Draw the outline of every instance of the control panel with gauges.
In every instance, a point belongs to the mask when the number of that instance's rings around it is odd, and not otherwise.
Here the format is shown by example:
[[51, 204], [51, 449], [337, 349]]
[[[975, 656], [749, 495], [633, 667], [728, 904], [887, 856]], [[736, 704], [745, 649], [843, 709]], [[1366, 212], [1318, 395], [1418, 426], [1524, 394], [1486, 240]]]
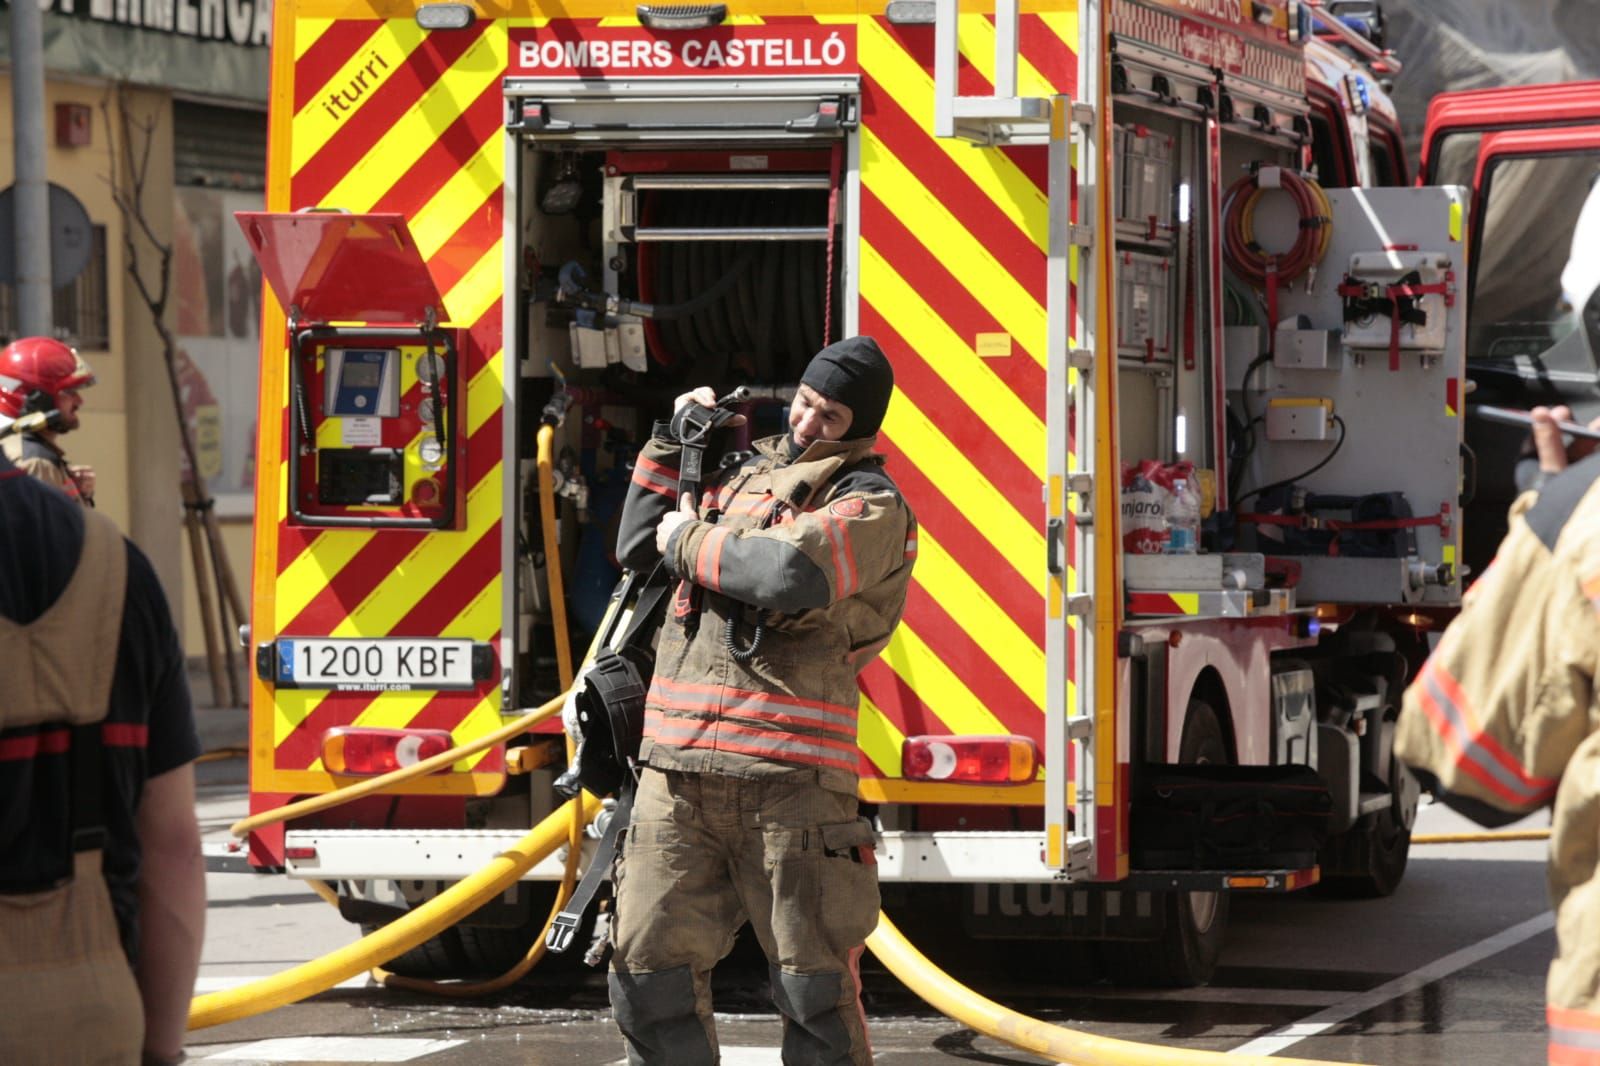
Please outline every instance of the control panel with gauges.
[[295, 335], [291, 374], [289, 493], [291, 520], [306, 525], [392, 527], [458, 528], [463, 506], [460, 470], [463, 447], [459, 429], [456, 331], [436, 328], [358, 329], [325, 326], [303, 329]]

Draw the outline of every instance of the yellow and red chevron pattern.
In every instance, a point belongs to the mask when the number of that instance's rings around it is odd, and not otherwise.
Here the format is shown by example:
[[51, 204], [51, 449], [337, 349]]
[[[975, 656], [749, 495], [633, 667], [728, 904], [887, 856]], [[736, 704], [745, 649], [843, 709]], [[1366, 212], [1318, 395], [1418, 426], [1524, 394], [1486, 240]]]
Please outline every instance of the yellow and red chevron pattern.
[[[262, 476], [258, 490], [254, 630], [262, 640], [281, 635], [464, 637], [497, 645], [501, 626], [501, 569], [503, 357], [501, 336], [503, 139], [499, 78], [505, 67], [506, 36], [492, 21], [458, 33], [428, 35], [412, 18], [314, 18], [284, 6], [277, 18], [268, 207], [277, 211], [320, 207], [403, 214], [460, 335], [460, 379], [464, 388], [466, 521], [463, 529], [437, 531], [309, 529], [288, 524], [283, 457], [288, 401], [279, 358], [264, 359], [260, 455], [275, 461], [278, 477]], [[252, 711], [253, 793], [290, 794], [325, 791], [339, 784], [320, 765], [323, 730], [334, 725], [445, 728], [461, 743], [501, 724], [498, 686], [486, 681], [476, 691], [367, 693], [257, 687]], [[418, 780], [409, 792], [492, 794], [503, 784], [502, 755], [495, 749], [458, 767], [466, 772]]]
[[[862, 771], [869, 778], [898, 778], [901, 740], [909, 733], [1019, 733], [1042, 738], [1045, 699], [1043, 485], [1045, 473], [1046, 159], [1044, 148], [979, 149], [933, 138], [933, 27], [890, 25], [876, 5], [801, 1], [761, 5], [760, 14], [735, 10], [734, 22], [803, 19], [854, 25], [861, 78], [859, 327], [880, 340], [897, 368], [897, 390], [881, 438], [894, 474], [919, 515], [919, 557], [904, 623], [885, 654], [863, 674]], [[277, 212], [313, 206], [404, 214], [462, 338], [461, 375], [466, 386], [467, 528], [440, 532], [309, 530], [287, 524], [285, 478], [261, 477], [258, 489], [254, 621], [258, 641], [281, 635], [466, 637], [499, 645], [503, 583], [501, 553], [502, 485], [504, 130], [500, 80], [507, 68], [507, 28], [552, 22], [528, 10], [485, 10], [468, 30], [429, 34], [395, 0], [310, 0], [277, 9], [268, 208]], [[448, 727], [459, 742], [499, 725], [499, 694], [491, 683], [472, 693], [359, 693], [269, 689], [258, 681], [253, 702], [253, 787], [258, 808], [286, 795], [327, 790], [338, 783], [321, 769], [317, 747], [324, 728], [337, 724]], [[1070, 8], [1023, 15], [1020, 92], [1033, 97], [1073, 91], [1077, 18]], [[282, 357], [264, 359], [259, 455], [281, 471], [289, 405]], [[961, 18], [962, 92], [990, 92], [995, 31], [991, 17], [972, 13]], [[500, 754], [491, 751], [463, 774], [437, 775], [417, 784], [416, 792], [487, 794], [501, 786]], [[610, 5], [580, 0], [561, 7], [561, 17], [633, 22]], [[1038, 786], [991, 797], [998, 803], [1040, 798]], [[264, 337], [282, 337], [282, 316], [265, 324]]]
[[[858, 20], [857, 43], [862, 75], [860, 330], [876, 337], [896, 367], [896, 395], [879, 438], [891, 471], [919, 517], [919, 553], [904, 621], [883, 656], [863, 673], [863, 773], [899, 778], [901, 743], [908, 733], [1024, 734], [1042, 739], [1045, 703], [1043, 486], [1045, 475], [1047, 160], [1044, 147], [982, 149], [933, 137], [933, 26], [897, 26], [875, 15]], [[1071, 14], [1024, 14], [1020, 31], [1019, 92], [1032, 97], [1073, 91], [1077, 18]], [[961, 92], [990, 94], [994, 47], [993, 19], [977, 13], [960, 19]], [[868, 781], [864, 794], [922, 795]]]

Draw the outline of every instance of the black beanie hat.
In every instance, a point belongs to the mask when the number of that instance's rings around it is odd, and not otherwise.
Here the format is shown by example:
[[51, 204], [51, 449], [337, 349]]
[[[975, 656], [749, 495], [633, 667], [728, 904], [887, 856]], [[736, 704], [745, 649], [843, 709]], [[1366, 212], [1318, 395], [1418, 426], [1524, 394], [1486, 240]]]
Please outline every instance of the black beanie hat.
[[824, 397], [850, 407], [853, 419], [845, 433], [848, 440], [874, 436], [879, 430], [893, 391], [893, 372], [889, 362], [875, 341], [868, 336], [854, 336], [839, 341], [823, 349], [814, 356], [801, 376], [800, 383], [808, 386]]

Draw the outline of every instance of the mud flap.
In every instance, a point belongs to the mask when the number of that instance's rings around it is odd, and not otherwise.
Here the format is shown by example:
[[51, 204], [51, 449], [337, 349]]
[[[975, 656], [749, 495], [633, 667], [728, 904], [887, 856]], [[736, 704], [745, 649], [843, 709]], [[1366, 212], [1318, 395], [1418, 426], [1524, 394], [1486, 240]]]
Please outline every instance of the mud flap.
[[1307, 766], [1165, 765], [1146, 767], [1132, 807], [1132, 865], [1144, 869], [1211, 870], [1309, 867], [1316, 863], [1317, 851], [1328, 834], [1332, 804], [1328, 789], [1315, 770]]

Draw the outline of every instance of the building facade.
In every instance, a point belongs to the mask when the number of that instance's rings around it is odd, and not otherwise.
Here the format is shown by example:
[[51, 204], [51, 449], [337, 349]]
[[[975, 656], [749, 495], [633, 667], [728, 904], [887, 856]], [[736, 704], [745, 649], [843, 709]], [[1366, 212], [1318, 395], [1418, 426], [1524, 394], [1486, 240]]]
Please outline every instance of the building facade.
[[[175, 338], [178, 388], [196, 443], [196, 458], [215, 504], [235, 580], [248, 600], [259, 317], [262, 281], [231, 213], [263, 205], [271, 4], [264, 0], [49, 0], [43, 13], [47, 179], [81, 204], [90, 224], [88, 265], [53, 294], [54, 335], [76, 346], [96, 371], [98, 384], [86, 392], [83, 427], [63, 441], [71, 458], [97, 468], [97, 503], [151, 556], [175, 605], [181, 602], [185, 641], [191, 656], [203, 655], [193, 556], [183, 537], [181, 481], [185, 470], [171, 385], [153, 305], [161, 302], [161, 321]], [[14, 174], [10, 9], [0, 19], [0, 182], [9, 187]], [[0, 341], [18, 335], [14, 292], [8, 275], [0, 286]], [[164, 280], [159, 247], [172, 251]]]

